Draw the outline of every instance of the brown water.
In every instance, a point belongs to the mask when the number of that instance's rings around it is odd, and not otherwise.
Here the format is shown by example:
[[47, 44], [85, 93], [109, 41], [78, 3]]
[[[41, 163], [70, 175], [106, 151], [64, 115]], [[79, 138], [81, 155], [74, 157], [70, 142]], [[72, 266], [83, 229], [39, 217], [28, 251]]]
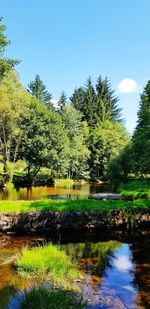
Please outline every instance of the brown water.
[[5, 188], [0, 191], [0, 200], [38, 200], [47, 198], [58, 199], [87, 199], [89, 198], [91, 194], [99, 192], [108, 191], [108, 185], [93, 183], [92, 184], [88, 183], [82, 184], [78, 183], [76, 184], [65, 186], [57, 186], [59, 185], [51, 186], [39, 186], [28, 188], [30, 187], [20, 188], [14, 188], [13, 184], [7, 185], [9, 186]]
[[[77, 260], [78, 266], [83, 275], [83, 279], [81, 283], [83, 295], [87, 302], [87, 308], [106, 308], [115, 309], [150, 308], [150, 241], [147, 236], [131, 238], [124, 238], [121, 236], [113, 237], [110, 239], [101, 238], [97, 235], [93, 237], [92, 235], [78, 235], [78, 238], [71, 234], [70, 237], [71, 241], [63, 236], [55, 235], [55, 242], [61, 243], [61, 248], [66, 250], [67, 254], [71, 256]], [[19, 308], [18, 302], [18, 293], [31, 285], [30, 280], [24, 280], [18, 276], [16, 269], [13, 267], [12, 263], [6, 263], [24, 246], [32, 246], [36, 244], [45, 241], [45, 239], [41, 239], [29, 237], [20, 237], [4, 236], [0, 235], [0, 309], [6, 309], [9, 303], [9, 309], [15, 309]]]

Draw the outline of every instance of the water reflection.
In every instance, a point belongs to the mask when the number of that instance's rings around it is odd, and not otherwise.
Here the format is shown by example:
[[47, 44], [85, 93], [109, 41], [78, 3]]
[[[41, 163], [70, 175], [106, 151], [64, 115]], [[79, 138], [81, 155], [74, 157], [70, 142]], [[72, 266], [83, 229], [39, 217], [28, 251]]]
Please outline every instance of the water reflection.
[[[79, 243], [73, 243], [61, 244], [60, 248], [66, 251], [77, 263], [77, 265], [83, 276], [82, 280], [79, 284], [83, 292], [84, 297], [87, 301], [87, 309], [92, 308], [124, 309], [143, 308], [149, 308], [150, 276], [150, 241], [145, 237], [142, 242], [140, 241], [135, 241], [130, 244], [114, 240], [93, 242], [85, 240], [85, 242]], [[0, 308], [5, 309], [10, 301], [11, 297], [27, 288], [32, 282], [19, 277], [12, 263], [7, 263], [8, 259], [16, 254], [24, 246], [31, 246], [45, 242], [43, 238], [39, 239], [30, 237], [22, 237], [0, 236]]]
[[64, 247], [67, 253], [77, 258], [79, 266], [85, 276], [83, 283], [83, 293], [85, 298], [89, 304], [87, 308], [103, 308], [136, 308], [136, 299], [138, 291], [136, 284], [134, 284], [134, 278], [135, 266], [130, 245], [126, 244], [122, 244], [116, 241], [109, 241], [107, 242], [100, 242], [95, 244], [93, 243], [69, 244]]
[[67, 186], [53, 185], [55, 186], [39, 186], [28, 188], [30, 187], [20, 188], [14, 188], [13, 184], [9, 184], [6, 188], [0, 190], [0, 200], [36, 200], [48, 198], [59, 199], [87, 199], [89, 198], [91, 194], [108, 190], [108, 186], [106, 185], [94, 183], [90, 184], [91, 183], [79, 184], [77, 184], [79, 183]]

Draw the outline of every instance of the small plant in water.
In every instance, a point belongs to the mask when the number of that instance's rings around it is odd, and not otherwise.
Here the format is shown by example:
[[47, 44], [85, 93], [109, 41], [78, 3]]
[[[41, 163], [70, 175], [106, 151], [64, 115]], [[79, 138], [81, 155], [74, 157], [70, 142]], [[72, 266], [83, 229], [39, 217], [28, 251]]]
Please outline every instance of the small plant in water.
[[54, 289], [52, 286], [48, 285], [43, 285], [39, 286], [33, 286], [29, 289], [25, 291], [20, 293], [16, 296], [11, 299], [9, 304], [7, 308], [10, 309], [64, 309], [72, 309], [76, 308], [81, 309], [85, 308], [85, 303], [82, 298], [80, 294], [69, 291], [64, 291], [60, 289]]
[[74, 281], [80, 277], [80, 274], [76, 266], [67, 255], [65, 252], [60, 250], [55, 245], [50, 244], [39, 247], [35, 247], [31, 249], [25, 248], [23, 249], [21, 254], [17, 260], [17, 265], [19, 273], [25, 276], [35, 276], [39, 278], [44, 280], [48, 278], [52, 283], [59, 287], [68, 288], [72, 289], [75, 285]]

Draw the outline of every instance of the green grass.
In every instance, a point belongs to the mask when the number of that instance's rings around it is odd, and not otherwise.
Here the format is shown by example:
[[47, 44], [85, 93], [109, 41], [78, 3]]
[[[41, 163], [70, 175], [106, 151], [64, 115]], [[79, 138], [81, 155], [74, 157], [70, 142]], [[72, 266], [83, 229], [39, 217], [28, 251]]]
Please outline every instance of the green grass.
[[21, 255], [17, 258], [16, 263], [19, 273], [25, 276], [35, 276], [41, 279], [48, 279], [49, 277], [50, 282], [60, 287], [73, 288], [74, 280], [79, 278], [80, 274], [75, 265], [72, 261], [70, 257], [64, 252], [66, 251], [61, 251], [58, 247], [51, 244], [48, 244], [41, 247], [35, 247], [31, 249], [25, 248], [22, 251]]
[[54, 200], [46, 199], [48, 200], [28, 201], [0, 201], [0, 213], [13, 212], [20, 212], [43, 211], [66, 212], [76, 211], [74, 212], [95, 211], [99, 212], [102, 211], [110, 211], [114, 209], [122, 210], [135, 209], [146, 209], [150, 208], [150, 201], [147, 199], [141, 199], [132, 201], [128, 200], [99, 200], [101, 201], [95, 200]]
[[23, 301], [22, 300], [21, 308], [24, 309], [30, 309], [28, 308], [37, 309], [74, 309], [76, 308], [81, 309], [85, 308], [85, 305], [78, 296], [71, 292], [68, 292], [60, 290], [52, 290], [48, 289], [45, 287], [40, 287], [37, 289], [38, 288], [33, 288], [29, 291], [25, 292], [25, 297]]
[[118, 190], [118, 192], [122, 194], [125, 198], [132, 199], [146, 198], [150, 198], [150, 180], [133, 180], [135, 181], [131, 181], [126, 184], [121, 184]]

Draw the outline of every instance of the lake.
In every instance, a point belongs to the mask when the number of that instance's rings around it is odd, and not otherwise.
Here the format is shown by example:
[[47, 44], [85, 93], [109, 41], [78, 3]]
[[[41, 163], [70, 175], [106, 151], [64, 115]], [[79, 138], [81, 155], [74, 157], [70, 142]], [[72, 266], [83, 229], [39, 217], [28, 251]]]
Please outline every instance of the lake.
[[87, 309], [92, 308], [96, 309], [101, 308], [116, 309], [149, 308], [150, 302], [150, 236], [144, 233], [139, 236], [133, 235], [128, 236], [120, 234], [110, 235], [105, 236], [93, 234], [85, 234], [64, 235], [56, 234], [54, 239], [46, 238], [14, 236], [4, 235], [0, 235], [0, 309], [6, 309], [9, 303], [9, 309], [17, 309], [17, 294], [27, 288], [32, 284], [31, 279], [24, 279], [18, 276], [16, 270], [11, 263], [9, 264], [6, 263], [12, 256], [20, 251], [22, 247], [38, 245], [44, 242], [60, 243], [60, 248], [64, 250], [77, 261], [77, 265], [83, 276], [83, 278], [80, 283], [85, 300], [87, 300]]

